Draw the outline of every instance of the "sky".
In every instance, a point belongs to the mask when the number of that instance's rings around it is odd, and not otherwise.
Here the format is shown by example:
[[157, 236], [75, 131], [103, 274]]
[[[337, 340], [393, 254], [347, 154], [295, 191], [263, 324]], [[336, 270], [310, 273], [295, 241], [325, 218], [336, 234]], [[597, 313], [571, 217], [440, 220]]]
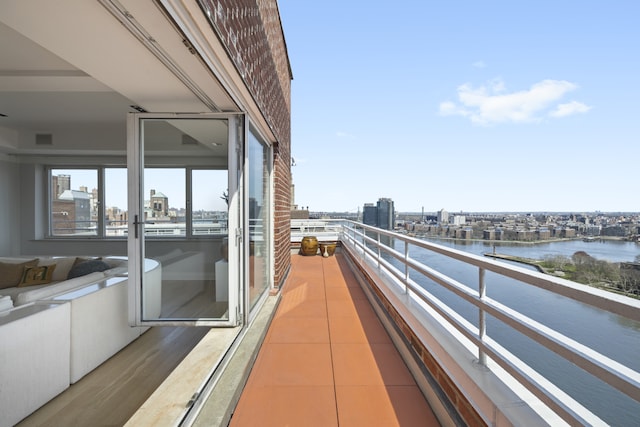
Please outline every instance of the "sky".
[[315, 211], [353, 212], [384, 197], [393, 199], [397, 212], [434, 212], [444, 209], [450, 212], [640, 212], [640, 142], [638, 101], [640, 97], [640, 1], [470, 1], [423, 1], [331, 0], [322, 1], [278, 0], [278, 4], [292, 71], [292, 169], [296, 205]]

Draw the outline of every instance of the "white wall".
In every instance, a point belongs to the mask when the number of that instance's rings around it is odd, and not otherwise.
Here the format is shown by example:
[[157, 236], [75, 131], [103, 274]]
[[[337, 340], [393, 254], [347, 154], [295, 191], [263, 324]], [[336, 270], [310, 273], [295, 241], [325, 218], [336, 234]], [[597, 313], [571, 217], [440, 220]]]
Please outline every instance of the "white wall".
[[[50, 126], [44, 131], [22, 131], [19, 135], [19, 147], [21, 152], [25, 153], [34, 151], [41, 152], [47, 150], [56, 155], [65, 154], [70, 152], [81, 153], [85, 153], [97, 150], [111, 152], [116, 151], [126, 156], [126, 117], [123, 115], [121, 123], [113, 123], [84, 125], [74, 125], [73, 128], [62, 126]], [[52, 134], [52, 145], [36, 145], [36, 133]]]
[[0, 256], [11, 256], [20, 254], [19, 222], [20, 202], [19, 169], [19, 165], [14, 157], [0, 153]]

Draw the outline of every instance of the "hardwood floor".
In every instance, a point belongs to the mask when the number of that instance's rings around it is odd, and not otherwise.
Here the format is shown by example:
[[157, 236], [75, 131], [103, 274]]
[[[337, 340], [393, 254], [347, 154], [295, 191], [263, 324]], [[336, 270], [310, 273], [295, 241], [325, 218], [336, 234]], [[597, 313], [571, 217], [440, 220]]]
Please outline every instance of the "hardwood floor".
[[36, 426], [67, 427], [122, 426], [210, 329], [206, 327], [153, 327], [110, 359], [18, 424], [19, 427]]

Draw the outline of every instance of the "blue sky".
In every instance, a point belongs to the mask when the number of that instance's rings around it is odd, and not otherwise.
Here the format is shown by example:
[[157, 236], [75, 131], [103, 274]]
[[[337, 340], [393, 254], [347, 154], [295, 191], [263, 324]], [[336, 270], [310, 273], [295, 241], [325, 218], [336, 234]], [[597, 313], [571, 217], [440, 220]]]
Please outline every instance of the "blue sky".
[[450, 212], [517, 211], [639, 211], [640, 141], [638, 109], [640, 69], [640, 1], [403, 1], [399, 2], [331, 0], [319, 2], [280, 0], [278, 4], [292, 69], [292, 153], [296, 203], [315, 211], [354, 211], [382, 197], [393, 198], [397, 211], [434, 212], [443, 208]]

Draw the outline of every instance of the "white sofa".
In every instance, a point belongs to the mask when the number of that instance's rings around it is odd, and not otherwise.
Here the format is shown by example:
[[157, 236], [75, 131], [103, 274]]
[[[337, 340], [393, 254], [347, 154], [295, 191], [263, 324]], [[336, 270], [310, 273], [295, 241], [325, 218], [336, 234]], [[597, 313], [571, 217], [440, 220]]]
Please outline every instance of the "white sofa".
[[11, 427], [70, 386], [70, 304], [39, 304], [31, 303], [0, 313], [0, 427]]
[[[16, 286], [2, 288], [0, 283], [0, 296], [4, 298], [10, 297], [15, 307], [32, 302], [44, 300], [68, 291], [115, 276], [127, 273], [127, 259], [123, 257], [106, 257], [102, 258], [80, 257], [59, 257], [35, 256], [33, 257], [18, 257], [12, 258], [0, 257], [0, 270], [8, 274], [29, 267], [55, 266], [49, 283], [37, 285], [16, 284]], [[99, 261], [105, 265], [106, 270], [93, 272], [68, 279], [68, 275], [75, 266], [79, 265], [83, 261]]]
[[[127, 260], [123, 257], [102, 258], [111, 268], [101, 272], [93, 272], [80, 277], [52, 282], [44, 285], [0, 289], [1, 301], [8, 307], [7, 297], [12, 298], [12, 308], [0, 311], [0, 364], [0, 419], [0, 427], [13, 424], [31, 413], [56, 395], [94, 369], [143, 333], [147, 328], [128, 326], [128, 295]], [[154, 302], [147, 305], [148, 314], [156, 317], [160, 316], [161, 286], [161, 266], [157, 261], [145, 260], [145, 278], [149, 300]], [[38, 352], [42, 356], [28, 368], [33, 372], [55, 371], [55, 382], [49, 378], [53, 375], [21, 375], [25, 361], [30, 361], [33, 352]], [[63, 257], [53, 258], [39, 257], [44, 266], [53, 259], [63, 264], [69, 264]], [[0, 258], [0, 262], [24, 262], [25, 258]], [[19, 396], [31, 396], [25, 400], [18, 399], [13, 395], [16, 388], [23, 390]], [[58, 313], [64, 312], [66, 317], [59, 315], [53, 320], [47, 319], [53, 312]], [[11, 413], [11, 421], [5, 421], [4, 413]], [[64, 376], [64, 389], [60, 380], [60, 375]], [[14, 341], [22, 344], [13, 346]]]

